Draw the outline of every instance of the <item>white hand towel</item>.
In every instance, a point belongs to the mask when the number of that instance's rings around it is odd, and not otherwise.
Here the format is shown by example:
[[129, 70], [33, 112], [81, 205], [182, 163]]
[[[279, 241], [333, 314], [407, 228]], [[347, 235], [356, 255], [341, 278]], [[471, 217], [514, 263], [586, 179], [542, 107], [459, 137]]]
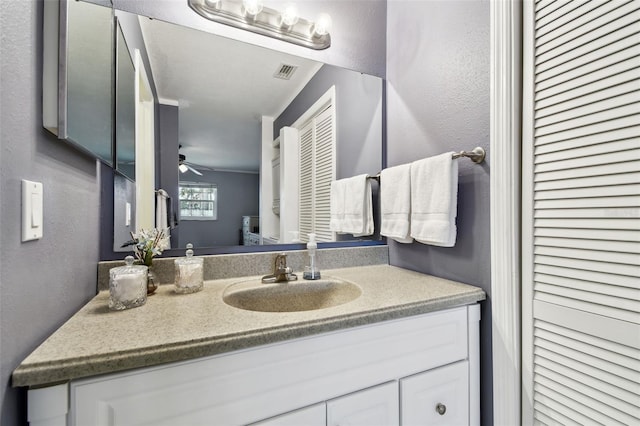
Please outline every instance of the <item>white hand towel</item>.
[[368, 176], [364, 174], [353, 177], [332, 182], [331, 193], [331, 217], [330, 228], [335, 232], [352, 234], [357, 237], [371, 235], [374, 229], [373, 222], [372, 191]]
[[380, 177], [381, 226], [381, 235], [391, 238], [400, 243], [411, 243], [413, 240], [410, 235], [411, 193], [411, 164], [405, 164], [382, 170]]
[[457, 197], [458, 181], [458, 170], [457, 161], [452, 159], [452, 152], [447, 153], [417, 161], [411, 164], [411, 236], [421, 243], [439, 246], [450, 247], [455, 246], [456, 236]]
[[342, 232], [344, 220], [345, 198], [344, 192], [345, 188], [344, 181], [338, 180], [331, 181], [330, 196], [330, 229], [334, 232]]
[[[167, 205], [170, 198], [167, 192], [162, 189], [156, 190], [156, 227], [165, 231], [165, 235], [167, 236], [167, 241], [170, 241], [170, 229], [168, 217], [168, 212]], [[169, 248], [171, 247], [169, 242]]]

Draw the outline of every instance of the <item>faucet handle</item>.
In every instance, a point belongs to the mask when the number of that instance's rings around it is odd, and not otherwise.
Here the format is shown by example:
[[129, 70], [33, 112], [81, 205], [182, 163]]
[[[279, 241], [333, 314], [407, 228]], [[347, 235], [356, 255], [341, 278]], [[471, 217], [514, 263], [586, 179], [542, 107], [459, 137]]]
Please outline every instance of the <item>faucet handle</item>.
[[274, 264], [274, 273], [277, 273], [277, 271], [285, 270], [287, 267], [287, 255], [284, 253], [283, 253], [276, 255], [276, 256]]
[[281, 253], [276, 256], [274, 262], [274, 270], [272, 275], [267, 275], [262, 278], [262, 282], [268, 283], [277, 282], [289, 282], [287, 281], [297, 280], [297, 276], [292, 272], [292, 268], [287, 266], [287, 256], [285, 253]]

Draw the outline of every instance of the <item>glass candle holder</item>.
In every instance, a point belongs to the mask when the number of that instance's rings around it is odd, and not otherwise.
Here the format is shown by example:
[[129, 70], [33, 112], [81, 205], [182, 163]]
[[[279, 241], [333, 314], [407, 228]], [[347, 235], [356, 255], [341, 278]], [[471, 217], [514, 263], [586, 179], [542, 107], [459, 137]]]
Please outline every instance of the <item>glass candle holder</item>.
[[203, 289], [203, 258], [197, 258], [193, 257], [193, 246], [190, 242], [187, 246], [186, 257], [177, 259], [175, 261], [175, 268], [176, 272], [175, 281], [175, 292], [183, 294], [188, 293], [194, 293]]
[[145, 304], [147, 299], [147, 266], [141, 265], [133, 265], [134, 258], [128, 255], [125, 259], [125, 266], [110, 269], [110, 283], [109, 288], [110, 294], [109, 305], [109, 309], [114, 310], [122, 310], [137, 307]]

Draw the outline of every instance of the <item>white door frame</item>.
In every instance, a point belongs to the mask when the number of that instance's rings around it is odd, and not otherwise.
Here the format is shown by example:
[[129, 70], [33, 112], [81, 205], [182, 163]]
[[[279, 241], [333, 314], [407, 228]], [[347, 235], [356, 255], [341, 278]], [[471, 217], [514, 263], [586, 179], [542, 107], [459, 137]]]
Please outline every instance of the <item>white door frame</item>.
[[136, 230], [155, 228], [155, 148], [154, 125], [154, 99], [147, 71], [141, 56], [140, 51], [135, 49], [134, 62], [136, 76], [135, 81], [135, 147], [136, 169]]
[[490, 145], [491, 163], [490, 191], [491, 221], [491, 283], [493, 382], [493, 417], [495, 425], [516, 425], [521, 423], [521, 339], [520, 294], [521, 283], [520, 268], [520, 187], [521, 165], [521, 92], [522, 70], [520, 59], [522, 30], [521, 19], [522, 2], [517, 0], [491, 0], [491, 137]]

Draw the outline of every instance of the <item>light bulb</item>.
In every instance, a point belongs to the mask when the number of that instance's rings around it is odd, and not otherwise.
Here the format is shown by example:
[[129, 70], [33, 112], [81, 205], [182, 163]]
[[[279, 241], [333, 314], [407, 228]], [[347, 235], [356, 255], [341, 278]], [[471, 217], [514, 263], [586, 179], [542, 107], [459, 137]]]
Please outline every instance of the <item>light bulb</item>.
[[182, 164], [180, 164], [179, 167], [179, 171], [182, 173], [184, 173], [188, 171], [188, 167], [186, 165]]
[[245, 12], [246, 15], [253, 16], [257, 16], [263, 9], [263, 1], [261, 0], [243, 0], [243, 4]]
[[330, 15], [326, 13], [321, 13], [316, 20], [313, 26], [313, 31], [314, 35], [318, 36], [322, 36], [327, 34], [331, 31], [332, 25], [332, 19]]
[[297, 23], [299, 19], [298, 12], [296, 5], [292, 3], [288, 3], [285, 7], [283, 12], [281, 14], [281, 21], [283, 26], [291, 27]]

